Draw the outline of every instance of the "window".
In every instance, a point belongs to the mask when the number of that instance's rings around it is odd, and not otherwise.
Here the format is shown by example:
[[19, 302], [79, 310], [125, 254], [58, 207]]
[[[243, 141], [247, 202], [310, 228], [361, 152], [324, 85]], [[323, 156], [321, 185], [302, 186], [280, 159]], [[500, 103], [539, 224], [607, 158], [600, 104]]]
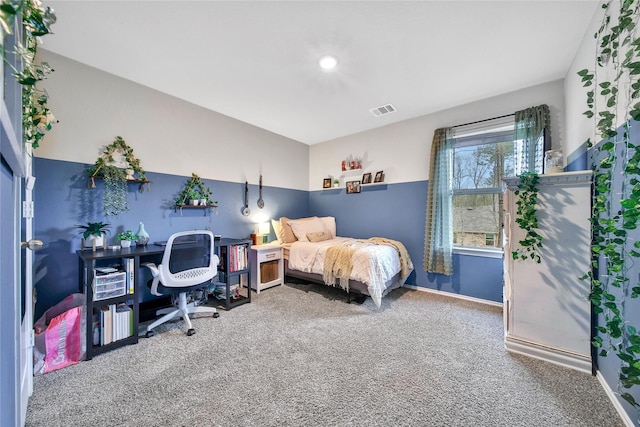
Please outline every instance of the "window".
[[462, 131], [457, 131], [454, 137], [453, 176], [453, 219], [454, 245], [459, 246], [502, 248], [503, 196], [502, 178], [515, 175], [515, 157], [517, 149], [514, 139], [513, 118], [510, 124], [501, 123], [488, 128]]

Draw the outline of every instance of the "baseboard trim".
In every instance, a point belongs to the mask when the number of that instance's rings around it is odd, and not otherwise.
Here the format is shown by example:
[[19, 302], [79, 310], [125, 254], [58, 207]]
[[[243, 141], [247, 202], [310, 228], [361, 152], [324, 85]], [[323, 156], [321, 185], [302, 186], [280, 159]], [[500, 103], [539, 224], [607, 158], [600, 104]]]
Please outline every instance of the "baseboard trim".
[[585, 356], [535, 344], [530, 342], [523, 341], [507, 336], [505, 339], [505, 349], [510, 352], [522, 354], [531, 357], [565, 367], [580, 371], [588, 374], [592, 374], [592, 366], [590, 357]]
[[596, 377], [599, 381], [613, 405], [616, 410], [620, 416], [624, 424], [629, 427], [633, 427], [634, 423], [624, 409], [622, 405], [618, 399], [615, 393], [610, 387], [599, 370], [596, 372]]
[[436, 294], [464, 300], [470, 301], [501, 308], [503, 307], [503, 303], [472, 297], [453, 293], [449, 292], [436, 290], [428, 288], [412, 285], [405, 284], [403, 287], [408, 288], [419, 291], [432, 293]]

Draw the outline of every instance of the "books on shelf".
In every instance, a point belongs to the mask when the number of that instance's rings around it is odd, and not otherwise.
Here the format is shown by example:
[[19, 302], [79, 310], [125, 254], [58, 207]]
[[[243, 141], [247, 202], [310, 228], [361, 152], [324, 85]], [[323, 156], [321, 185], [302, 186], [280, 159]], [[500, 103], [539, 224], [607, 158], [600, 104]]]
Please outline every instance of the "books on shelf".
[[[237, 245], [222, 246], [220, 249], [221, 251], [221, 259], [225, 259], [228, 257], [229, 272], [234, 272], [244, 270], [248, 268], [249, 264], [249, 255], [248, 244], [241, 244]], [[228, 253], [226, 252], [228, 247]]]
[[132, 294], [134, 293], [135, 275], [135, 262], [134, 258], [124, 258], [124, 266], [126, 275], [127, 293]]
[[97, 324], [99, 331], [99, 341], [100, 345], [105, 345], [123, 339], [130, 337], [134, 334], [133, 311], [131, 307], [125, 303], [112, 304], [99, 307], [99, 318]]

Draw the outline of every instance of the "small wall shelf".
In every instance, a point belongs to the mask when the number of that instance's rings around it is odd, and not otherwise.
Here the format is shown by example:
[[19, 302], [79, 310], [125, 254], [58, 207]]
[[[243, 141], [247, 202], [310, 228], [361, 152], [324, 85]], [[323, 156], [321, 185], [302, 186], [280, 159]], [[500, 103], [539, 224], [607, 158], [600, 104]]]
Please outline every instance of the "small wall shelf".
[[[145, 183], [146, 185], [146, 191], [150, 191], [150, 181], [148, 180], [132, 179], [127, 179], [126, 182], [129, 183], [136, 183], [140, 184], [140, 192], [144, 192], [145, 190]], [[103, 179], [105, 178], [101, 175], [97, 175], [89, 177], [88, 181], [87, 188], [95, 188], [95, 179]]]
[[181, 217], [182, 215], [182, 210], [185, 209], [200, 209], [204, 210], [206, 209], [211, 210], [215, 209], [216, 216], [217, 214], [218, 205], [190, 205], [187, 204], [183, 205], [177, 205], [176, 208], [176, 212], [179, 208]]
[[[182, 216], [182, 209], [211, 209], [215, 207], [217, 215], [217, 201], [212, 201], [210, 189], [205, 185], [199, 176], [194, 173], [193, 172], [191, 177], [187, 182], [181, 193], [177, 198], [175, 204], [176, 212], [179, 208]], [[208, 204], [199, 204], [193, 205], [188, 203], [193, 196], [189, 194], [195, 191], [197, 199], [193, 200], [205, 200]]]

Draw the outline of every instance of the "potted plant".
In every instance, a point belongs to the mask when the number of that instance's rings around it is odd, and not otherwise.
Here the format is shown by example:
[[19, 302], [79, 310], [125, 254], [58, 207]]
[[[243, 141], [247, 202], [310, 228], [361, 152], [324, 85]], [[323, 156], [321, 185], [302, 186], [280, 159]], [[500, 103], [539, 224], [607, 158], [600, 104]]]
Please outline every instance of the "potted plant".
[[200, 203], [201, 193], [196, 189], [192, 187], [189, 191], [188, 193], [188, 197], [192, 206], [196, 206]]
[[75, 226], [83, 231], [79, 233], [83, 235], [83, 247], [91, 247], [95, 249], [97, 247], [104, 247], [104, 235], [111, 232], [108, 227], [111, 225], [101, 222], [89, 222], [85, 225], [77, 225]]
[[333, 182], [333, 187], [336, 188], [339, 186], [339, 181], [338, 179], [334, 179]]
[[131, 246], [132, 242], [133, 241], [137, 240], [137, 236], [134, 232], [130, 230], [126, 230], [126, 231], [121, 232], [116, 235], [116, 240], [120, 240], [120, 245], [122, 248], [126, 248]]

